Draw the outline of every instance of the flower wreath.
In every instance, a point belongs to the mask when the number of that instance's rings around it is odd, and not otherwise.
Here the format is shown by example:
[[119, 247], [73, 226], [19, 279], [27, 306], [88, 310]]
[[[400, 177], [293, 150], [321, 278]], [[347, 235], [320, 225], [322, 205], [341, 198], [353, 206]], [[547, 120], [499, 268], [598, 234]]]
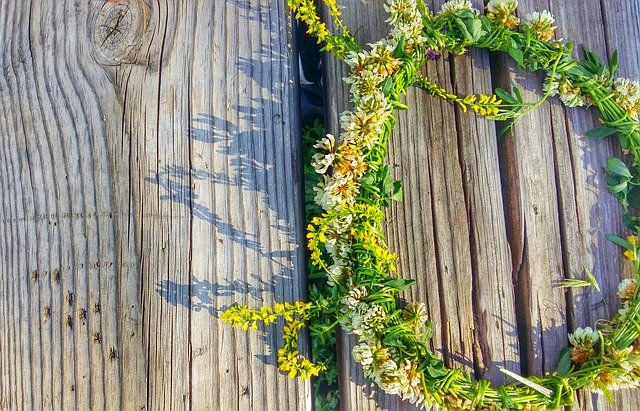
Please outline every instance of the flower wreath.
[[[632, 265], [633, 278], [622, 281], [618, 290], [623, 307], [611, 320], [598, 320], [596, 328], [579, 328], [567, 337], [571, 346], [561, 351], [557, 371], [544, 376], [527, 378], [505, 371], [518, 382], [493, 388], [487, 380], [474, 380], [463, 370], [447, 368], [428, 346], [432, 331], [424, 303], [410, 303], [400, 308], [397, 296], [413, 282], [393, 276], [395, 256], [388, 250], [382, 233], [383, 209], [400, 195], [400, 182], [394, 182], [384, 161], [387, 151], [387, 142], [395, 122], [392, 110], [407, 108], [400, 100], [410, 86], [416, 85], [435, 95], [492, 120], [511, 120], [522, 114], [526, 105], [515, 87], [513, 95], [500, 88], [492, 95], [457, 97], [418, 73], [421, 67], [444, 51], [458, 55], [471, 47], [507, 52], [522, 68], [547, 72], [542, 100], [557, 94], [566, 106], [596, 106], [603, 124], [586, 134], [595, 138], [617, 135], [623, 150], [634, 160], [630, 166], [613, 157], [606, 166], [608, 189], [618, 199], [625, 210], [625, 223], [632, 232], [638, 232], [640, 222], [632, 212], [638, 204], [640, 152], [640, 84], [624, 78], [615, 78], [617, 59], [615, 52], [606, 66], [586, 49], [583, 61], [572, 56], [572, 44], [554, 40], [554, 19], [548, 11], [530, 13], [521, 20], [514, 15], [518, 0], [490, 0], [483, 15], [467, 0], [450, 0], [436, 13], [429, 11], [422, 0], [386, 0], [384, 4], [391, 30], [387, 37], [362, 49], [344, 25], [336, 0], [322, 0], [339, 34], [330, 33], [313, 0], [288, 0], [289, 7], [325, 49], [349, 65], [350, 100], [354, 108], [341, 114], [341, 133], [338, 139], [313, 127], [306, 135], [318, 138], [306, 166], [317, 177], [309, 197], [315, 204], [308, 205], [309, 222], [307, 235], [311, 270], [310, 302], [285, 303], [258, 309], [235, 305], [226, 310], [222, 319], [245, 329], [257, 329], [258, 323], [270, 324], [284, 317], [284, 346], [278, 350], [279, 369], [294, 377], [318, 377], [317, 383], [335, 383], [335, 327], [359, 337], [352, 358], [363, 366], [364, 374], [383, 390], [426, 408], [465, 409], [553, 409], [573, 404], [577, 388], [597, 389], [609, 397], [611, 389], [640, 386], [640, 300], [637, 283], [640, 279], [639, 242], [634, 234], [625, 239], [615, 236], [607, 237], [623, 248]], [[312, 336], [312, 362], [298, 352], [298, 334], [307, 326]], [[337, 398], [317, 393], [324, 401], [319, 408], [331, 408]], [[567, 286], [576, 285], [580, 280], [568, 280]]]

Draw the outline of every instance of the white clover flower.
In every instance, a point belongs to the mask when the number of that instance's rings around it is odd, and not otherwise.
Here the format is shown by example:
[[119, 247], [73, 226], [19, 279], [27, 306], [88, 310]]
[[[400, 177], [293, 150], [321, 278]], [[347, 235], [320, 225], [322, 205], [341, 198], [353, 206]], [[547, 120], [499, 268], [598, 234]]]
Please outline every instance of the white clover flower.
[[415, 0], [389, 0], [388, 5], [384, 5], [385, 11], [389, 12], [389, 17], [386, 21], [392, 26], [391, 33], [391, 37], [395, 39], [404, 38], [407, 45], [412, 45], [424, 43], [426, 39], [422, 34], [423, 27], [422, 17], [417, 8], [417, 4]]
[[359, 363], [365, 367], [371, 365], [373, 362], [373, 351], [371, 346], [367, 342], [363, 342], [353, 347], [352, 352], [353, 357], [355, 361]]
[[568, 107], [585, 106], [585, 101], [581, 94], [581, 90], [573, 85], [569, 79], [564, 78], [560, 80], [558, 87], [558, 92], [560, 100]]
[[396, 46], [397, 46], [396, 42], [389, 39], [385, 39], [371, 44], [367, 44], [371, 47], [370, 56], [366, 68], [378, 73], [383, 76], [386, 77], [392, 74], [400, 67], [400, 60], [394, 55]]
[[364, 69], [369, 53], [364, 50], [360, 52], [349, 51], [346, 55], [344, 61], [354, 72], [358, 72]]
[[347, 267], [339, 263], [335, 263], [328, 267], [327, 271], [328, 281], [329, 285], [333, 286], [342, 282], [346, 275]]
[[556, 21], [549, 11], [545, 10], [541, 12], [536, 12], [528, 13], [524, 18], [524, 24], [532, 29], [536, 32], [538, 39], [542, 41], [548, 41], [553, 37], [556, 27], [552, 24]]
[[351, 145], [344, 141], [343, 140], [336, 153], [336, 158], [334, 161], [334, 168], [335, 172], [345, 175], [358, 181], [365, 173], [368, 167], [366, 162], [364, 152], [363, 154], [359, 146]]
[[640, 87], [637, 81], [633, 81], [629, 79], [625, 78], [616, 78], [613, 83], [613, 87], [616, 92], [625, 97], [634, 100], [640, 99]]
[[379, 73], [368, 70], [363, 70], [357, 75], [350, 76], [343, 79], [346, 83], [350, 85], [350, 99], [355, 104], [363, 98], [369, 95], [379, 92], [378, 88], [379, 84], [385, 79]]
[[365, 71], [370, 71], [386, 78], [400, 67], [400, 60], [394, 56], [395, 49], [397, 45], [397, 41], [392, 39], [385, 39], [374, 43], [368, 44], [370, 51], [364, 50], [360, 52], [349, 52], [346, 56], [345, 63], [350, 67], [352, 72], [357, 75]]
[[508, 29], [513, 29], [519, 24], [520, 20], [513, 13], [517, 7], [517, 0], [491, 0], [487, 5], [487, 18], [494, 23], [500, 24]]
[[636, 81], [632, 81], [626, 78], [618, 78], [613, 81], [614, 98], [627, 112], [632, 118], [637, 119], [640, 111], [640, 84]]
[[426, 306], [424, 303], [411, 303], [404, 307], [404, 311], [403, 316], [405, 320], [413, 324], [414, 331], [418, 332], [424, 325], [428, 320], [428, 314]]
[[552, 72], [548, 72], [546, 77], [544, 81], [543, 87], [543, 91], [546, 95], [548, 93], [549, 96], [556, 96], [559, 92], [559, 81], [561, 77], [558, 73], [554, 73], [552, 77]]
[[316, 193], [314, 200], [320, 206], [327, 211], [334, 209], [338, 209], [346, 204], [353, 204], [360, 187], [358, 182], [346, 176], [335, 173], [332, 176], [324, 175], [324, 180], [318, 183], [313, 189]]
[[342, 299], [342, 303], [348, 307], [351, 308], [355, 307], [367, 297], [368, 293], [366, 287], [362, 286], [360, 287], [354, 288]]
[[601, 384], [595, 384], [592, 388], [594, 392], [602, 393], [601, 385], [604, 385], [610, 391], [614, 391], [626, 388], [633, 388], [639, 386], [640, 384], [635, 374], [631, 372], [632, 368], [628, 372], [624, 364], [625, 360], [623, 358], [621, 364], [622, 370], [614, 369], [608, 371], [604, 371], [597, 375], [596, 380]]
[[479, 11], [474, 8], [470, 0], [450, 0], [442, 5], [438, 14], [443, 15], [453, 15], [460, 11], [468, 11], [472, 13], [477, 16], [479, 15]]
[[403, 359], [398, 366], [398, 370], [401, 372], [400, 379], [402, 383], [402, 390], [400, 394], [401, 398], [404, 400], [408, 399], [412, 404], [419, 404], [423, 402], [425, 398], [422, 388], [422, 381], [420, 373], [418, 370], [418, 364], [407, 359]]
[[376, 381], [381, 388], [386, 392], [393, 395], [400, 395], [404, 387], [402, 379], [402, 372], [398, 370], [396, 363], [392, 360], [390, 360], [385, 364], [385, 368], [384, 372], [379, 373]]
[[590, 349], [596, 344], [599, 339], [599, 334], [590, 327], [581, 328], [579, 327], [572, 333], [568, 334], [568, 338], [570, 343], [575, 347], [581, 349]]
[[327, 251], [335, 262], [342, 264], [343, 261], [348, 259], [351, 252], [351, 245], [339, 237], [328, 237], [326, 242], [325, 247]]
[[517, 0], [490, 0], [486, 7], [488, 12], [496, 14], [510, 14], [514, 12], [518, 5]]
[[332, 152], [334, 151], [335, 143], [335, 137], [331, 134], [326, 134], [326, 136], [317, 142], [313, 147], [317, 149], [324, 150], [328, 152]]
[[384, 330], [385, 322], [387, 318], [387, 314], [385, 310], [382, 306], [376, 305], [371, 305], [368, 309], [364, 314], [362, 327], [356, 329], [355, 328], [353, 332], [359, 335], [363, 335], [370, 338], [372, 336]]
[[547, 27], [553, 25], [555, 20], [551, 13], [546, 10], [541, 11], [543, 12], [533, 12], [529, 13], [525, 16], [523, 20], [526, 25], [533, 27], [540, 26]]
[[623, 308], [618, 309], [619, 322], [620, 321], [624, 321], [627, 319], [628, 311], [629, 313], [629, 308], [627, 304], [626, 303], [623, 307]]
[[353, 307], [343, 307], [342, 311], [345, 315], [340, 319], [340, 323], [345, 332], [349, 333], [353, 333], [357, 335], [362, 335], [365, 331], [364, 321], [364, 317], [369, 308], [369, 305], [363, 302], [359, 302]]
[[635, 293], [637, 288], [637, 284], [636, 280], [632, 278], [628, 278], [620, 282], [617, 293], [619, 297], [623, 300], [630, 300]]
[[389, 18], [385, 21], [393, 25], [404, 22], [411, 22], [417, 18], [415, 17], [421, 17], [417, 9], [417, 5], [415, 0], [388, 0], [387, 4], [383, 5], [384, 9], [389, 15]]
[[312, 163], [311, 163], [314, 168], [315, 172], [319, 174], [325, 174], [328, 169], [333, 163], [335, 159], [335, 153], [325, 153], [327, 154], [320, 153], [316, 153], [312, 158]]
[[338, 237], [349, 229], [353, 220], [353, 214], [346, 214], [334, 220], [331, 224], [331, 229]]

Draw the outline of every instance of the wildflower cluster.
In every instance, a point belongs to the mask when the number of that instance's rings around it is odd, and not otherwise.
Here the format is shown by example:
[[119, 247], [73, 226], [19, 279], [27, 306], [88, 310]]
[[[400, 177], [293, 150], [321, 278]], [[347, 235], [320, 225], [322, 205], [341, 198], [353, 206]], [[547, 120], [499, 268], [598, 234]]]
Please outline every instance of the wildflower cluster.
[[298, 352], [298, 337], [300, 332], [305, 326], [307, 321], [311, 318], [316, 305], [299, 301], [294, 303], [279, 303], [272, 307], [263, 306], [258, 309], [252, 309], [246, 306], [236, 304], [225, 310], [222, 316], [222, 320], [245, 330], [257, 330], [260, 322], [266, 325], [274, 323], [280, 316], [287, 322], [284, 326], [284, 346], [278, 350], [278, 361], [280, 370], [288, 373], [290, 378], [298, 377], [305, 379], [318, 375], [327, 368], [324, 364], [315, 364]]
[[[330, 360], [326, 347], [336, 326], [358, 338], [351, 355], [362, 366], [365, 375], [387, 392], [425, 408], [440, 407], [451, 409], [554, 409], [573, 404], [576, 389], [588, 388], [604, 392], [640, 384], [640, 297], [637, 290], [640, 270], [636, 237], [609, 237], [622, 248], [633, 266], [633, 278], [623, 281], [619, 288], [622, 310], [609, 321], [599, 321], [597, 328], [579, 328], [568, 336], [569, 347], [561, 352], [558, 370], [552, 375], [526, 378], [507, 372], [519, 382], [493, 388], [488, 381], [477, 381], [461, 370], [447, 369], [428, 347], [432, 328], [424, 305], [416, 302], [399, 307], [396, 297], [413, 282], [395, 275], [395, 255], [388, 250], [382, 232], [384, 212], [392, 200], [400, 198], [400, 183], [393, 180], [384, 161], [389, 136], [395, 122], [392, 110], [406, 108], [399, 99], [414, 84], [434, 95], [493, 120], [514, 119], [554, 94], [567, 106], [597, 106], [604, 125], [590, 133], [590, 137], [618, 136], [623, 150], [634, 158], [630, 168], [620, 159], [611, 159], [607, 165], [608, 187], [628, 212], [624, 220], [632, 231], [639, 232], [640, 222], [632, 215], [631, 191], [640, 185], [637, 169], [640, 164], [640, 136], [638, 120], [640, 93], [638, 83], [614, 77], [617, 67], [615, 54], [607, 66], [587, 50], [582, 62], [573, 57], [571, 45], [554, 39], [554, 17], [547, 11], [531, 13], [520, 19], [515, 15], [517, 0], [489, 0], [484, 15], [467, 0], [450, 0], [435, 13], [428, 10], [422, 0], [386, 0], [383, 5], [389, 16], [390, 33], [384, 39], [360, 48], [340, 19], [340, 10], [334, 0], [322, 0], [340, 34], [330, 34], [312, 0], [288, 0], [295, 17], [307, 24], [309, 33], [348, 65], [351, 109], [340, 115], [341, 133], [319, 135], [305, 166], [316, 174], [311, 192], [315, 205], [306, 231], [313, 282], [310, 292], [313, 303], [298, 303], [254, 310], [236, 305], [225, 312], [223, 319], [244, 329], [256, 329], [259, 322], [270, 323], [283, 316], [285, 343], [278, 353], [280, 369], [292, 376], [319, 376]], [[459, 97], [418, 74], [421, 66], [445, 53], [460, 54], [470, 47], [502, 51], [512, 57], [521, 68], [546, 71], [545, 96], [532, 106], [523, 102], [516, 88], [513, 95], [499, 88], [495, 94]], [[300, 355], [297, 348], [298, 333], [308, 324], [316, 349], [328, 358], [315, 364]], [[326, 398], [335, 405], [335, 395]]]

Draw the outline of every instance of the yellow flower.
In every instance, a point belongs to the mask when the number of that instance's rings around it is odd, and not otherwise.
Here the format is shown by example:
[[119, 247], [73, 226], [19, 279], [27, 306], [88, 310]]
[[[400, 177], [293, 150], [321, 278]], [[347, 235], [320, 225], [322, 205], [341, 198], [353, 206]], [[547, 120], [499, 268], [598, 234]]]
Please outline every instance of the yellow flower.
[[625, 250], [623, 253], [624, 257], [630, 261], [635, 261], [636, 259], [636, 254], [634, 250]]

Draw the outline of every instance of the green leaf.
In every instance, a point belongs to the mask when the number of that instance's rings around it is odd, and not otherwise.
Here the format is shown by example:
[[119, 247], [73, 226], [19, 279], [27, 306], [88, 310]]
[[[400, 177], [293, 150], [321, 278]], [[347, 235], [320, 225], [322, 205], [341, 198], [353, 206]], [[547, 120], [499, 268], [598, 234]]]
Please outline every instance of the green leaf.
[[370, 186], [374, 184], [375, 179], [373, 175], [369, 174], [366, 175], [361, 178], [360, 182], [362, 186], [363, 185]]
[[623, 161], [617, 158], [613, 157], [608, 160], [606, 168], [607, 173], [621, 176], [626, 177], [630, 179], [632, 176], [629, 170]]
[[381, 188], [383, 193], [388, 193], [392, 191], [393, 189], [393, 184], [394, 182], [390, 174], [390, 172], [389, 168], [386, 164], [379, 172], [383, 175], [382, 180]]
[[387, 286], [395, 289], [399, 291], [403, 291], [411, 287], [415, 282], [415, 280], [409, 279], [410, 280], [404, 279], [390, 279], [383, 282], [383, 284]]
[[441, 363], [434, 364], [432, 363], [426, 367], [425, 372], [431, 377], [435, 379], [447, 375], [447, 371]]
[[518, 87], [514, 86], [513, 87], [513, 92], [518, 102], [518, 103], [523, 104], [523, 97], [521, 91]]
[[612, 78], [614, 76], [618, 69], [618, 52], [616, 49], [611, 56], [610, 60], [609, 69], [609, 74]]
[[399, 202], [402, 202], [403, 198], [402, 183], [401, 181], [395, 181], [393, 185], [393, 189], [392, 200]]
[[585, 136], [592, 139], [600, 139], [614, 134], [618, 132], [618, 130], [614, 128], [606, 126], [601, 126], [590, 130], [585, 133]]
[[636, 232], [640, 231], [640, 220], [639, 218], [628, 213], [625, 213], [623, 219], [625, 226], [626, 227], [631, 231]]
[[523, 67], [524, 65], [524, 56], [521, 50], [520, 50], [515, 43], [507, 49], [507, 51], [511, 58], [517, 63], [519, 67]]
[[381, 87], [384, 94], [386, 95], [390, 92], [392, 87], [393, 87], [393, 82], [392, 77], [388, 77], [381, 83]]
[[394, 56], [400, 58], [400, 57], [404, 56], [405, 44], [406, 41], [403, 35], [398, 41], [397, 45], [394, 51]]
[[[615, 195], [615, 194], [623, 192], [627, 188], [628, 184], [628, 180], [625, 180], [621, 182], [616, 184], [617, 183], [609, 183], [608, 182], [607, 187], [610, 192]], [[623, 197], [624, 199], [624, 194]]]
[[560, 357], [557, 368], [557, 373], [561, 376], [566, 374], [570, 372], [572, 368], [571, 363], [571, 356], [569, 348], [563, 348], [560, 352]]
[[628, 194], [627, 195], [628, 204], [632, 207], [638, 209], [640, 209], [640, 187], [636, 186], [632, 186], [632, 187]]
[[495, 94], [501, 99], [506, 102], [512, 105], [516, 105], [520, 102], [515, 98], [507, 91], [501, 88], [496, 88], [495, 90]]
[[607, 235], [606, 238], [610, 241], [619, 246], [627, 250], [633, 250], [633, 245], [624, 239], [619, 237], [615, 235]]
[[386, 336], [383, 339], [383, 344], [385, 345], [399, 347], [403, 347], [404, 343], [402, 342], [400, 334], [396, 332]]
[[567, 74], [574, 77], [589, 76], [590, 74], [588, 71], [583, 68], [578, 66], [579, 67], [574, 67], [566, 71]]
[[485, 33], [482, 28], [482, 23], [480, 19], [474, 19], [470, 19], [465, 21], [464, 23], [470, 36], [470, 40], [473, 42], [477, 42]]

